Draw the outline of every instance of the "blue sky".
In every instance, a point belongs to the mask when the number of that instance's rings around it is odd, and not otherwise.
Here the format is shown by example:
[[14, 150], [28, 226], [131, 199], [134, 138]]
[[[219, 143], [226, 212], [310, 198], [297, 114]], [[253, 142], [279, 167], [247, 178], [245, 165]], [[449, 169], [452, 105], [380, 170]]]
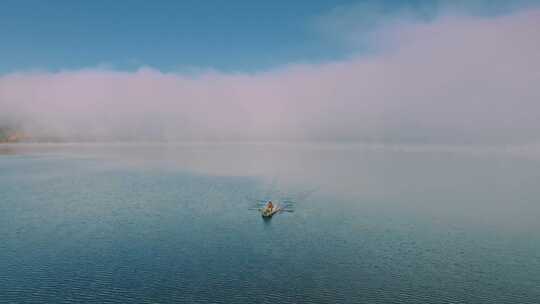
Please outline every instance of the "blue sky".
[[335, 55], [335, 50], [321, 41], [317, 32], [308, 25], [311, 19], [346, 1], [217, 1], [97, 1], [4, 1], [0, 10], [0, 34], [2, 38], [0, 71], [34, 68], [56, 69], [61, 68], [75, 68], [108, 64], [121, 69], [148, 65], [164, 70], [192, 67], [211, 67], [221, 69], [243, 69], [270, 65], [307, 58], [317, 59]]
[[[294, 62], [318, 62], [338, 59], [347, 56], [352, 51], [350, 46], [334, 38], [341, 34], [334, 32], [348, 30], [338, 26], [334, 28], [324, 19], [329, 16], [339, 21], [340, 16], [333, 15], [353, 12], [352, 23], [358, 21], [363, 30], [368, 31], [405, 10], [421, 21], [428, 21], [440, 12], [440, 7], [451, 6], [463, 12], [480, 15], [498, 14], [538, 1], [470, 1], [391, 1], [312, 0], [308, 1], [257, 1], [249, 0], [227, 1], [49, 1], [7, 0], [0, 3], [0, 74], [23, 70], [40, 70], [55, 71], [63, 69], [78, 69], [103, 65], [120, 70], [134, 70], [141, 66], [148, 66], [164, 71], [187, 70], [197, 68], [227, 71], [253, 71]], [[345, 26], [352, 21], [346, 19]], [[361, 48], [353, 52], [363, 52]]]

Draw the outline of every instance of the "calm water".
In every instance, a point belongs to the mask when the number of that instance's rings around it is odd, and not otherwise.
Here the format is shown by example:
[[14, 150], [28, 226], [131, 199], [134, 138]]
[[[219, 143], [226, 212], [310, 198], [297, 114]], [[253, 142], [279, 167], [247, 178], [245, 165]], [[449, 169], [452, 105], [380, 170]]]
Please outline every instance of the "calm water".
[[[286, 144], [94, 145], [0, 145], [0, 303], [124, 303], [128, 302], [145, 303], [538, 303], [540, 298], [540, 153], [535, 149], [404, 146]], [[294, 213], [281, 213], [266, 222], [251, 208], [256, 199], [292, 199], [296, 201]]]

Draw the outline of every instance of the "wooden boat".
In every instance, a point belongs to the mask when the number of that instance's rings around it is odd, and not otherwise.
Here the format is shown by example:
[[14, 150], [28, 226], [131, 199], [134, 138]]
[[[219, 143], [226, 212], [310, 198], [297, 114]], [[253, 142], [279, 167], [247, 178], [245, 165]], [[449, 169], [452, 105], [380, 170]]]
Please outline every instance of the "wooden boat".
[[275, 207], [271, 209], [267, 207], [261, 209], [261, 213], [262, 217], [268, 218], [271, 217], [278, 212], [282, 210], [281, 209], [279, 206], [275, 206]]

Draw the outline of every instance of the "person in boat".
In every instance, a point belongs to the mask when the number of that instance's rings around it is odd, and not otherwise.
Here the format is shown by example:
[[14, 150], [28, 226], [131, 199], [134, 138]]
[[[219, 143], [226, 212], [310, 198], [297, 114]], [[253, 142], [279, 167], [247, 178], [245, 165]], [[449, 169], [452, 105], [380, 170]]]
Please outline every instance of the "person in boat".
[[267, 204], [266, 208], [270, 211], [273, 211], [274, 206], [272, 202], [273, 201], [269, 201]]

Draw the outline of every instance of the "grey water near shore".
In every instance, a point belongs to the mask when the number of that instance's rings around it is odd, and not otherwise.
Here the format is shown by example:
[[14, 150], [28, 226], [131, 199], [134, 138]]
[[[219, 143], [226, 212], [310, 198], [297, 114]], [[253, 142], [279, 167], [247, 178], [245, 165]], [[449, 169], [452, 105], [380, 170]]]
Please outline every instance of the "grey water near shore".
[[[540, 149], [507, 147], [464, 147], [413, 145], [242, 143], [204, 144], [0, 144], [0, 302], [13, 303], [412, 303], [537, 303], [540, 298], [540, 222]], [[255, 199], [294, 200], [294, 213], [279, 213], [267, 222], [252, 207]]]

